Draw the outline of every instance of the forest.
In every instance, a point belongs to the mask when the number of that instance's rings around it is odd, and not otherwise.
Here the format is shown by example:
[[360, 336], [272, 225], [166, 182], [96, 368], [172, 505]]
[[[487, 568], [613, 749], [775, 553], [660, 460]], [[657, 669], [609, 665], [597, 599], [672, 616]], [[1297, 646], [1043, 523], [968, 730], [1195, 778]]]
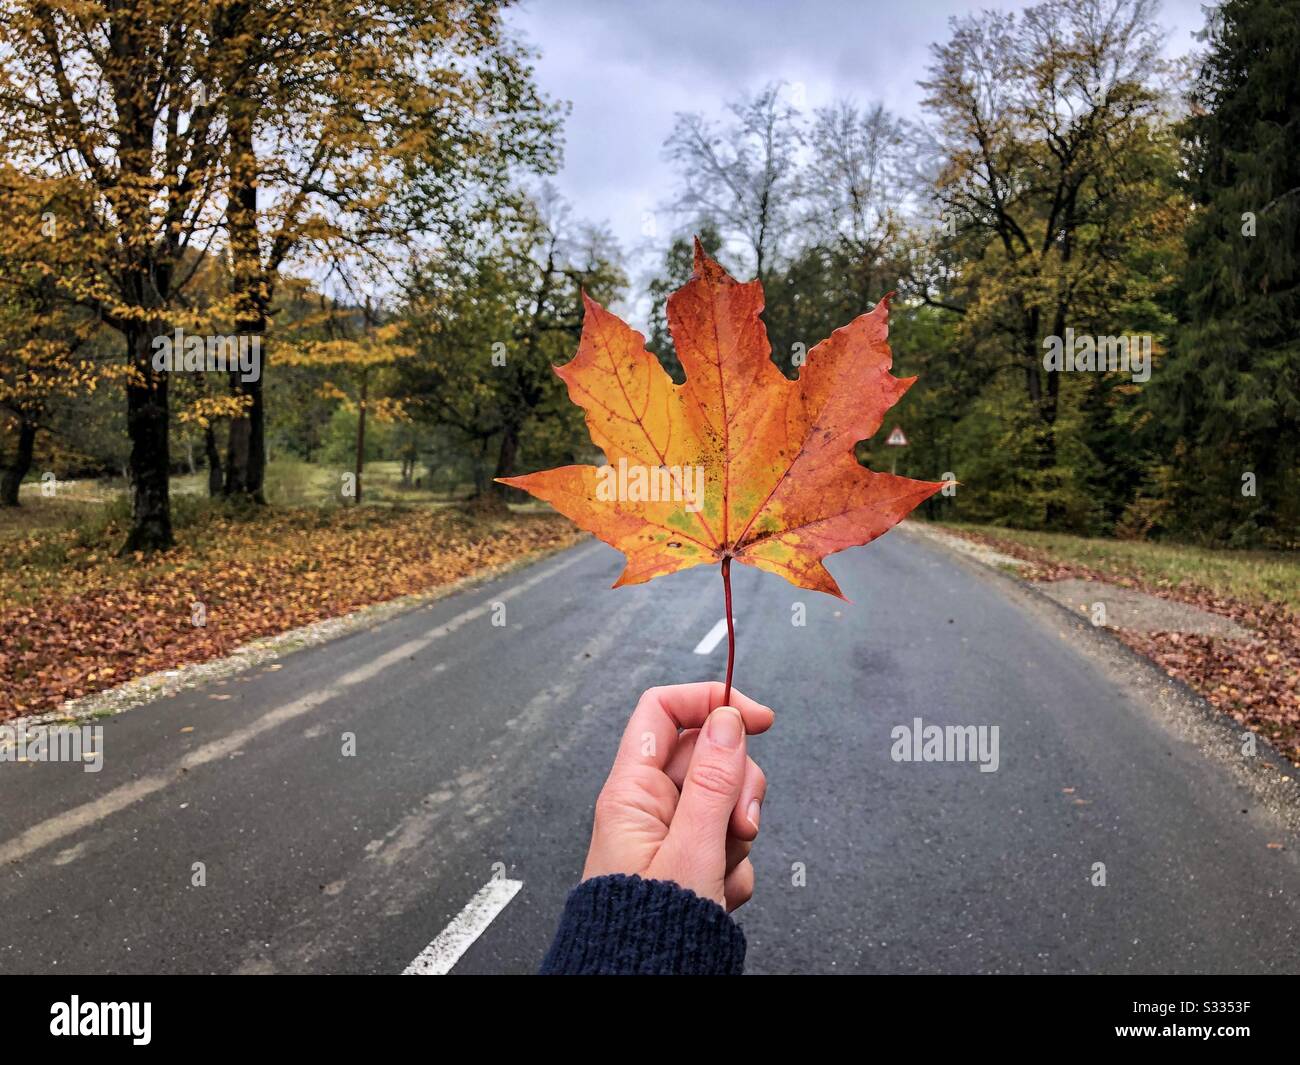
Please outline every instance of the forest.
[[307, 500], [342, 507], [374, 501], [465, 500], [489, 510], [524, 500], [492, 479], [592, 455], [580, 415], [551, 369], [574, 354], [583, 299], [643, 312], [648, 346], [679, 380], [663, 299], [690, 275], [693, 236], [738, 277], [762, 280], [773, 361], [793, 378], [809, 346], [891, 294], [895, 372], [919, 379], [896, 413], [910, 445], [892, 454], [882, 435], [858, 448], [866, 465], [955, 484], [922, 508], [928, 518], [1123, 539], [1292, 550], [1300, 527], [1300, 132], [1300, 2], [1230, 0], [1210, 10], [1195, 52], [1170, 59], [1150, 0], [1051, 0], [1018, 13], [960, 16], [931, 48], [920, 118], [892, 115], [870, 91], [813, 109], [780, 81], [736, 93], [724, 114], [681, 113], [662, 149], [678, 180], [664, 192], [654, 270], [636, 270], [605, 224], [561, 197], [550, 180], [562, 161], [566, 105], [537, 88], [528, 45], [510, 33], [501, 3], [413, 0], [365, 5], [141, 0], [75, 4], [3, 0], [0, 57], [0, 524], [55, 497], [69, 483], [102, 485], [124, 555], [168, 550], [175, 524]]

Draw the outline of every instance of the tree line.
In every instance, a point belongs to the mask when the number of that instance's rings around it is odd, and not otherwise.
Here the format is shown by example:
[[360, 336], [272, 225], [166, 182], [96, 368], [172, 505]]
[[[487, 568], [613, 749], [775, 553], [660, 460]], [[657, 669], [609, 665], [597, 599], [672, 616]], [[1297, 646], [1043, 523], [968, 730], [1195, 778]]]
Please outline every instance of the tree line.
[[[134, 511], [127, 551], [170, 544], [168, 477], [179, 465], [205, 466], [213, 494], [262, 503], [268, 450], [350, 465], [359, 502], [363, 464], [378, 448], [400, 458], [406, 478], [421, 464], [500, 502], [492, 476], [595, 456], [552, 368], [573, 354], [586, 292], [601, 304], [643, 297], [649, 346], [680, 381], [662, 301], [690, 275], [692, 234], [736, 273], [763, 280], [774, 362], [793, 377], [811, 346], [892, 291], [896, 372], [920, 377], [898, 412], [911, 443], [897, 458], [900, 473], [961, 483], [926, 504], [930, 516], [1104, 535], [1171, 536], [1217, 544], [1295, 546], [1300, 525], [1300, 365], [1296, 297], [1300, 218], [1297, 73], [1300, 68], [1300, 0], [1230, 0], [1211, 10], [1194, 55], [1168, 61], [1153, 0], [1049, 0], [1020, 13], [960, 17], [930, 50], [921, 116], [909, 121], [862, 97], [808, 109], [799, 86], [773, 84], [733, 99], [721, 117], [680, 114], [663, 149], [678, 179], [662, 210], [674, 234], [652, 276], [636, 286], [609, 231], [581, 220], [545, 180], [558, 166], [564, 109], [536, 89], [527, 52], [504, 28], [501, 3], [201, 3], [0, 3], [1, 210], [15, 221], [0, 239], [0, 414], [6, 439], [0, 501], [12, 503], [40, 445], [128, 474]], [[155, 343], [175, 332], [259, 338], [263, 373], [157, 371]], [[881, 437], [860, 447], [862, 461], [889, 468]]]
[[[1210, 10], [1194, 55], [1168, 61], [1153, 0], [1050, 0], [1017, 14], [989, 13], [951, 20], [949, 38], [931, 47], [921, 119], [907, 122], [878, 105], [847, 99], [809, 112], [797, 106], [798, 87], [775, 85], [735, 100], [722, 121], [682, 114], [666, 146], [682, 177], [673, 209], [690, 214], [710, 245], [764, 281], [775, 360], [792, 375], [813, 343], [895, 289], [892, 339], [900, 372], [920, 379], [897, 412], [912, 443], [897, 460], [910, 475], [962, 482], [925, 505], [931, 516], [1100, 535], [1177, 537], [1218, 544], [1296, 546], [1300, 527], [1300, 357], [1297, 255], [1300, 251], [1300, 5], [1293, 0], [1230, 0]], [[678, 241], [651, 287], [660, 296], [689, 274], [688, 244]], [[651, 320], [651, 344], [671, 373], [676, 365], [662, 315]], [[862, 459], [890, 468], [879, 439], [861, 449]]]
[[[123, 386], [133, 520], [124, 551], [163, 549], [172, 543], [169, 498], [174, 371], [154, 368], [155, 341], [179, 327], [203, 337], [216, 331], [261, 338], [286, 273], [376, 280], [422, 247], [454, 246], [508, 203], [507, 185], [516, 169], [552, 169], [558, 112], [533, 86], [528, 54], [504, 32], [499, 4], [457, 0], [405, 0], [376, 4], [164, 0], [65, 4], [34, 1], [0, 3], [0, 126], [4, 139], [0, 207], [9, 221], [0, 255], [10, 350], [21, 347], [21, 358], [6, 357], [4, 403], [19, 440], [6, 482], [19, 481], [49, 407], [69, 387], [67, 367], [77, 365], [87, 383], [112, 372]], [[265, 376], [231, 372], [197, 418], [224, 415], [227, 426], [221, 486], [224, 494], [262, 502], [266, 459]], [[116, 367], [78, 343], [84, 334], [119, 351]]]

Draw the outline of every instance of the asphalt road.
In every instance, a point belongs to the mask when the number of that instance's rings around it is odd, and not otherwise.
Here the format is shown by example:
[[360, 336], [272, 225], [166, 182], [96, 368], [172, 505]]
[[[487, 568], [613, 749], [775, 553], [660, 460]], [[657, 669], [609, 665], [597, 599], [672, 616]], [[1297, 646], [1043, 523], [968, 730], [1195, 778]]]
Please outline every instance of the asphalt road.
[[[705, 656], [693, 649], [721, 617], [721, 580], [706, 568], [613, 592], [620, 556], [591, 542], [523, 570], [239, 677], [184, 692], [105, 721], [103, 771], [90, 775], [74, 765], [0, 763], [0, 972], [401, 972], [495, 875], [524, 885], [457, 962], [453, 973], [535, 972], [584, 854], [593, 802], [635, 698], [649, 685], [721, 676], [726, 640]], [[749, 939], [749, 972], [1267, 972], [1300, 970], [1300, 871], [1293, 809], [1264, 801], [1231, 762], [1232, 729], [1189, 720], [1174, 686], [1056, 607], [910, 533], [899, 532], [830, 560], [851, 606], [737, 566], [738, 687], [777, 709], [775, 729], [750, 744], [771, 782], [756, 850], [757, 896], [738, 915]], [[998, 771], [969, 762], [895, 762], [891, 731], [920, 717], [925, 724], [999, 726]], [[344, 755], [345, 732], [355, 734], [355, 756]], [[193, 886], [198, 861], [207, 883]]]

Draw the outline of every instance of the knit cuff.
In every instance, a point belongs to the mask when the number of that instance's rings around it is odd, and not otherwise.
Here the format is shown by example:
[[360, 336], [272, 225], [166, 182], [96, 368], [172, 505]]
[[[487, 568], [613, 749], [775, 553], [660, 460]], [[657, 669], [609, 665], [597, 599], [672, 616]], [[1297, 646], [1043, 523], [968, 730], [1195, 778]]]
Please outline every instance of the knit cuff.
[[741, 975], [747, 942], [742, 931], [719, 905], [671, 882], [617, 874], [585, 880], [570, 892], [554, 941], [541, 967], [542, 975]]

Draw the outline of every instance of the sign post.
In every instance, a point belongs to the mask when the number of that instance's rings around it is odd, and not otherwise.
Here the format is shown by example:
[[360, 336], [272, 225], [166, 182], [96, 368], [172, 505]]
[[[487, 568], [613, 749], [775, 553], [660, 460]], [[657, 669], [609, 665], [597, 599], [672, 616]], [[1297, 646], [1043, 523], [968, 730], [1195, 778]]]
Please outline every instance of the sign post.
[[[895, 426], [890, 433], [885, 442], [886, 446], [897, 448], [908, 446], [908, 441], [903, 431], [900, 426]], [[897, 452], [895, 452], [893, 461], [891, 465], [891, 474], [896, 474], [897, 456]]]

